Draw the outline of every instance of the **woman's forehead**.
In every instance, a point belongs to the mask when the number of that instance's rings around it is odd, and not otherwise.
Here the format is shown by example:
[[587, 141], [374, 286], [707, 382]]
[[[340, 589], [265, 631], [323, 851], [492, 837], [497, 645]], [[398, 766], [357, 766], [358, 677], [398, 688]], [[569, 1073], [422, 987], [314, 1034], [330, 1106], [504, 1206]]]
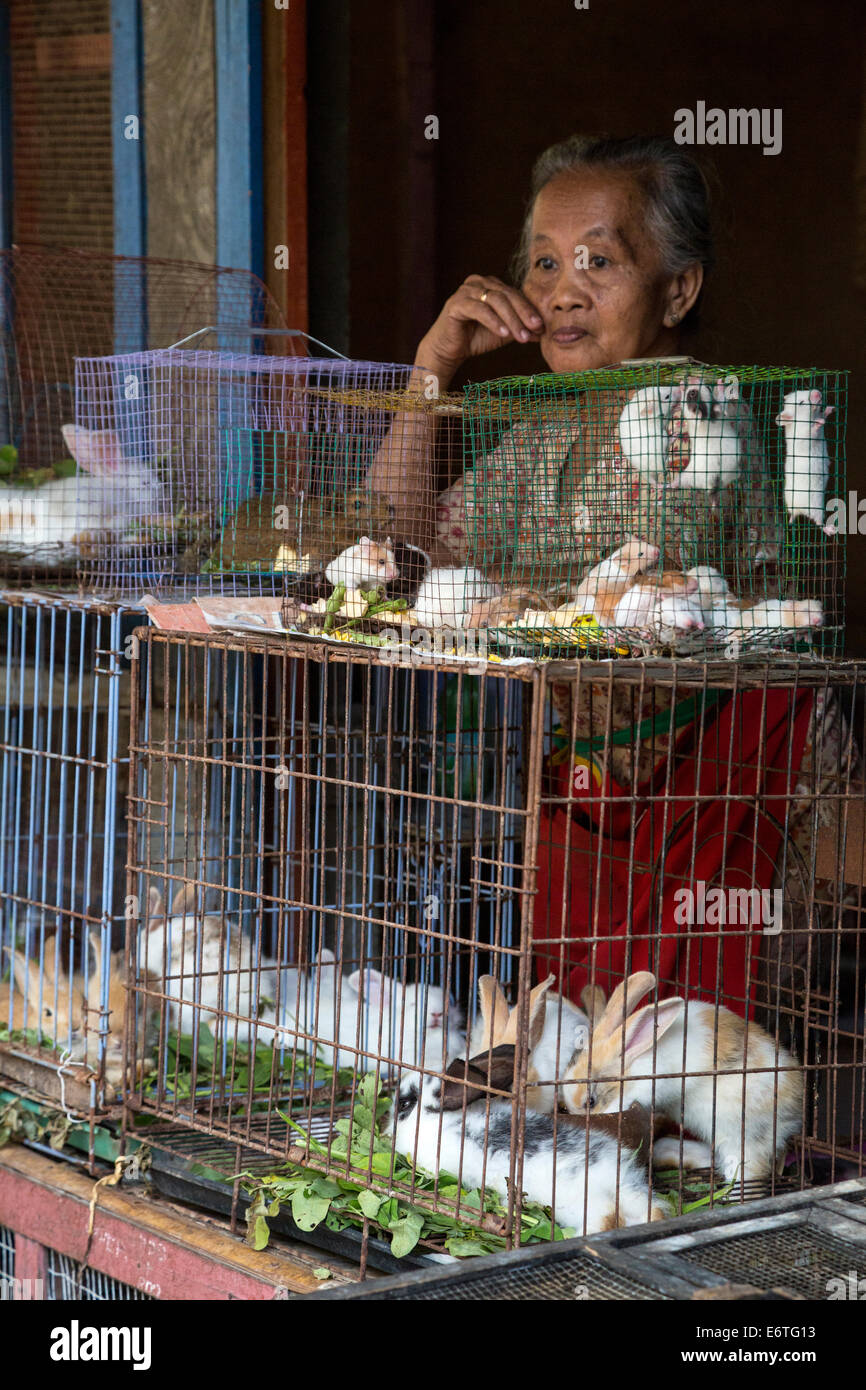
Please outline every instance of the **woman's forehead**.
[[631, 252], [642, 239], [645, 216], [644, 201], [639, 184], [632, 175], [598, 170], [581, 170], [560, 174], [543, 187], [537, 196], [533, 209], [531, 228], [531, 241], [554, 240], [563, 235], [579, 234], [580, 241], [593, 237], [617, 241]]

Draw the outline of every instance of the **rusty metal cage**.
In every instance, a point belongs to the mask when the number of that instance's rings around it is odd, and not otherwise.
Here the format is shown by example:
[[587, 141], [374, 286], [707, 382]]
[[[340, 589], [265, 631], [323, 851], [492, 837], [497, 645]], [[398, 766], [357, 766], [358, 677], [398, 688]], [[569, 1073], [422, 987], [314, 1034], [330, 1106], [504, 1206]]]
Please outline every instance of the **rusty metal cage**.
[[0, 595], [0, 717], [3, 731], [0, 758], [0, 1077], [87, 1114], [106, 1100], [106, 1078], [119, 1079], [124, 999], [118, 952], [123, 943], [130, 672], [128, 640], [142, 610], [72, 596], [6, 591]]
[[866, 1070], [860, 902], [863, 881], [862, 668], [856, 664], [647, 661], [487, 664], [451, 659], [388, 663], [361, 649], [278, 639], [153, 632], [137, 634], [131, 747], [129, 987], [127, 1123], [153, 1115], [263, 1155], [245, 1181], [255, 1221], [283, 1201], [301, 1227], [353, 1225], [389, 1232], [396, 1251], [422, 1247], [463, 1255], [660, 1218], [674, 1212], [862, 1175]]

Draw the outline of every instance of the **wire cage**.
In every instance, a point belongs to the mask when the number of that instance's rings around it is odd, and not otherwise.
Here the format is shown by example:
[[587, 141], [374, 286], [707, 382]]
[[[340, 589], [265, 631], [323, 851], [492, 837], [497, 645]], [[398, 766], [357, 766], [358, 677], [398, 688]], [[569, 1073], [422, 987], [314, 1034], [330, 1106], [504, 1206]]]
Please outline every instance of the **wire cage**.
[[[128, 606], [74, 597], [9, 591], [0, 594], [0, 717], [3, 729], [0, 768], [0, 1074], [54, 1099], [62, 1092], [61, 1064], [85, 1080], [84, 1106], [101, 1105], [120, 1078], [124, 1003], [120, 950], [124, 941], [126, 849], [125, 798], [128, 790], [129, 638], [142, 613]], [[80, 1063], [97, 1078], [91, 1086], [73, 1064]]]
[[370, 653], [297, 641], [147, 632], [135, 659], [129, 892], [140, 913], [129, 934], [129, 1068], [153, 1067], [127, 1094], [127, 1121], [151, 1115], [265, 1156], [247, 1176], [254, 1203], [289, 1203], [297, 1223], [374, 1223], [397, 1243], [465, 1255], [665, 1217], [695, 1202], [730, 1202], [863, 1173], [864, 1009], [866, 994], [859, 920], [863, 877], [862, 668], [851, 665], [663, 661], [491, 664], [479, 675], [456, 660], [396, 665]]
[[[283, 357], [179, 346], [175, 349], [81, 360], [76, 367], [76, 419], [79, 433], [97, 453], [107, 451], [129, 480], [121, 517], [92, 536], [81, 569], [87, 587], [120, 592], [148, 587], [154, 592], [279, 596], [285, 588], [312, 603], [335, 589], [390, 583], [399, 574], [392, 550], [395, 512], [389, 500], [368, 486], [368, 470], [385, 438], [391, 438], [408, 414], [429, 407], [421, 389], [410, 388], [413, 368], [324, 357]], [[79, 498], [79, 528], [85, 530], [92, 503], [85, 488]]]
[[[73, 585], [89, 541], [87, 531], [125, 511], [125, 481], [109, 451], [95, 452], [75, 430], [74, 360], [78, 357], [166, 346], [207, 322], [246, 327], [247, 350], [254, 350], [254, 328], [286, 328], [280, 310], [262, 282], [249, 272], [176, 261], [112, 256], [60, 247], [25, 246], [0, 252], [0, 571], [6, 582], [27, 585], [41, 580]], [[78, 525], [76, 497], [81, 493], [90, 499], [85, 518]]]
[[542, 656], [671, 654], [733, 658], [752, 652], [798, 649], [834, 656], [840, 648], [843, 620], [839, 596], [844, 566], [843, 531], [847, 373], [812, 369], [713, 366], [679, 359], [628, 364], [579, 374], [510, 378], [466, 387], [464, 405], [466, 470], [439, 503], [439, 535], [461, 562], [498, 580], [502, 596], [483, 616], [497, 644], [517, 649], [534, 640]]

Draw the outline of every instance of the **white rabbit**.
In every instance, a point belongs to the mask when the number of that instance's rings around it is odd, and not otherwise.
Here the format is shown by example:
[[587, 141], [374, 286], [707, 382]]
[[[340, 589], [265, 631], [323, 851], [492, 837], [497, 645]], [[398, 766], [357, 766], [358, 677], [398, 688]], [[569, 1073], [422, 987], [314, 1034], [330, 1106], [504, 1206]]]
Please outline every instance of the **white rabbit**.
[[618, 430], [622, 454], [634, 470], [652, 480], [664, 474], [669, 438], [665, 425], [671, 408], [673, 389], [669, 386], [652, 386], [637, 390], [623, 409], [619, 418]]
[[434, 628], [439, 627], [461, 628], [465, 626], [471, 610], [476, 604], [498, 596], [501, 591], [499, 586], [487, 580], [478, 568], [434, 568], [422, 581], [410, 617], [421, 626]]
[[[213, 1025], [217, 1012], [239, 1014], [238, 1041], [249, 1041], [250, 1023], [257, 1018], [259, 998], [275, 996], [275, 973], [277, 962], [255, 955], [251, 940], [241, 933], [238, 925], [214, 914], [195, 916], [195, 888], [183, 887], [173, 901], [170, 916], [165, 915], [159, 890], [151, 886], [149, 898], [149, 921], [141, 939], [141, 968], [159, 983], [169, 999], [167, 1010], [170, 1026], [184, 1035], [195, 1034], [202, 1023]], [[231, 1037], [235, 1020], [226, 1020]]]
[[769, 1178], [775, 1161], [801, 1126], [804, 1088], [803, 1073], [794, 1057], [754, 1022], [747, 1024], [725, 1007], [677, 998], [634, 1009], [657, 982], [650, 972], [636, 972], [616, 988], [584, 1048], [577, 1053], [562, 1090], [565, 1104], [570, 1113], [618, 1111], [637, 1101], [680, 1124], [714, 1147], [717, 1164], [727, 1181]]
[[823, 394], [816, 389], [791, 392], [785, 395], [783, 409], [776, 417], [776, 423], [784, 429], [786, 445], [784, 499], [790, 522], [798, 515], [810, 519], [829, 535], [835, 535], [835, 526], [825, 519], [825, 497], [830, 467], [829, 453], [822, 431], [827, 419], [836, 407], [830, 405], [822, 410]]
[[[318, 992], [302, 990], [301, 1006], [296, 1010], [291, 993], [286, 998], [286, 1009], [281, 1011], [276, 1041], [280, 1045], [317, 1055], [325, 1064], [364, 1072], [378, 1069], [383, 1077], [389, 1076], [393, 1062], [403, 1066], [438, 1065], [463, 1049], [462, 1012], [438, 985], [402, 984], [370, 967], [339, 978], [339, 993], [335, 991], [336, 978], [332, 972], [322, 971]], [[269, 1025], [272, 1017], [267, 1011], [259, 1020], [260, 1027]]]
[[[710, 491], [735, 483], [739, 475], [742, 446], [736, 426], [726, 416], [712, 418], [712, 396], [707, 387], [688, 386], [682, 393], [682, 422], [690, 442], [690, 458], [686, 468], [665, 480], [667, 486], [673, 488], [695, 488]], [[675, 388], [674, 399], [682, 388]]]
[[[574, 1051], [575, 1029], [589, 1024], [587, 1014], [563, 996], [548, 992], [554, 976], [530, 990], [528, 1021], [529, 1056], [527, 1074], [528, 1083], [527, 1104], [540, 1113], [551, 1113], [556, 1107], [556, 1081], [563, 1076]], [[508, 1044], [516, 1046], [518, 1042], [518, 1008], [509, 1009], [502, 987], [492, 976], [481, 976], [478, 982], [480, 1010], [469, 1036], [469, 1057], [473, 1058], [492, 1048]]]
[[62, 426], [63, 439], [82, 472], [29, 490], [0, 487], [0, 550], [42, 565], [57, 566], [78, 560], [86, 543], [120, 541], [133, 521], [144, 520], [165, 510], [164, 489], [153, 469], [125, 458], [118, 435], [113, 431], [91, 431], [71, 424]]
[[[523, 1166], [518, 1185], [530, 1200], [554, 1208], [554, 1220], [582, 1235], [663, 1218], [668, 1214], [652, 1200], [645, 1169], [631, 1151], [619, 1145], [614, 1137], [589, 1125], [589, 1138], [581, 1125], [559, 1123], [554, 1115], [527, 1113], [523, 1138]], [[459, 1090], [456, 1101], [443, 1102], [441, 1078], [411, 1073], [403, 1077], [389, 1116], [388, 1131], [394, 1135], [396, 1152], [409, 1155], [414, 1163], [433, 1172], [443, 1169], [457, 1176], [464, 1188], [491, 1188], [505, 1203], [512, 1178], [512, 1145], [513, 1103], [498, 1097], [472, 1099], [472, 1089], [466, 1089], [466, 1105]]]

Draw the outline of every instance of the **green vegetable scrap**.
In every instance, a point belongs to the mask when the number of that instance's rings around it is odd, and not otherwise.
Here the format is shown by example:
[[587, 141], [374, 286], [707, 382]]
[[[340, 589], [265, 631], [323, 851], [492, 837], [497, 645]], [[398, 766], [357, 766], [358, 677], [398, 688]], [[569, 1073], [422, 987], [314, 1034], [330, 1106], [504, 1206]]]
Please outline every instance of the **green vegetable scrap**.
[[[336, 1137], [327, 1150], [286, 1114], [280, 1116], [301, 1135], [313, 1156], [331, 1164], [331, 1177], [306, 1164], [290, 1163], [276, 1173], [263, 1177], [247, 1172], [239, 1175], [251, 1201], [248, 1216], [248, 1243], [261, 1250], [267, 1242], [267, 1219], [289, 1204], [294, 1222], [304, 1231], [312, 1231], [322, 1222], [333, 1232], [370, 1223], [390, 1237], [392, 1253], [398, 1258], [406, 1257], [422, 1239], [459, 1257], [487, 1254], [507, 1248], [507, 1208], [496, 1194], [462, 1189], [455, 1176], [440, 1170], [438, 1176], [412, 1165], [408, 1157], [392, 1153], [391, 1139], [382, 1135], [380, 1125], [391, 1104], [378, 1079], [370, 1073], [359, 1081], [351, 1116], [336, 1121]], [[551, 1223], [549, 1211], [536, 1203], [525, 1202], [521, 1216], [522, 1244], [564, 1239], [575, 1232]], [[421, 1198], [455, 1203], [455, 1212], [428, 1209], [393, 1190], [398, 1185], [410, 1185]], [[361, 1175], [373, 1173], [390, 1191], [374, 1192]], [[344, 1174], [343, 1165], [358, 1178]]]
[[79, 471], [75, 460], [69, 457], [61, 459], [52, 465], [35, 468], [22, 466], [16, 446], [10, 443], [0, 446], [0, 478], [5, 479], [9, 486], [32, 489], [40, 487], [52, 480], [74, 476]]

